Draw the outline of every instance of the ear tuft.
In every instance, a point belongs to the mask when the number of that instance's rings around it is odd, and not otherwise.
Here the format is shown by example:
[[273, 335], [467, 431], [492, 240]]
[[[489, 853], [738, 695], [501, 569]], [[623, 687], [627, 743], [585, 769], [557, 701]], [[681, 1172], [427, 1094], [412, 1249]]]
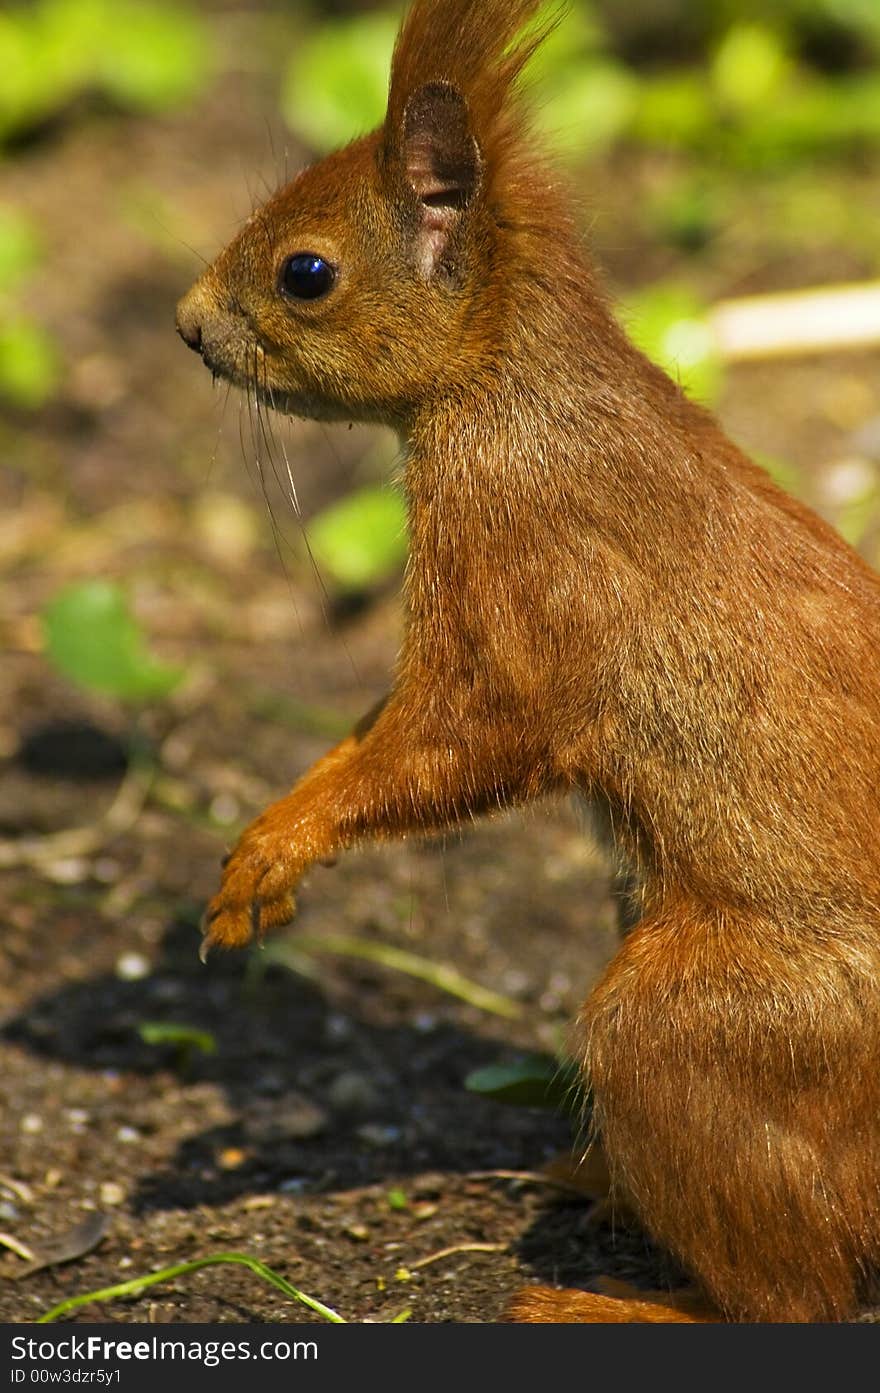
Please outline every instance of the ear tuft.
[[413, 94], [407, 104], [403, 124], [403, 162], [405, 178], [421, 204], [418, 256], [423, 275], [430, 277], [443, 265], [451, 235], [479, 190], [481, 169], [480, 151], [471, 132], [467, 104], [459, 91], [449, 83], [437, 81], [424, 85]]

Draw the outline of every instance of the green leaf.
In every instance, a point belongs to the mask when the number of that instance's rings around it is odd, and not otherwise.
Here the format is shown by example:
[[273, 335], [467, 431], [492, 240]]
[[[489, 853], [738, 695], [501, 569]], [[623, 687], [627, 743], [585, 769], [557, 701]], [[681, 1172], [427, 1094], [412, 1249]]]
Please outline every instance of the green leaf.
[[47, 655], [60, 672], [87, 689], [109, 694], [125, 700], [137, 701], [165, 697], [179, 684], [184, 675], [181, 669], [162, 664], [148, 652], [142, 632], [131, 614], [123, 591], [113, 583], [96, 580], [69, 585], [45, 609], [42, 620]]
[[490, 1065], [472, 1072], [465, 1080], [465, 1087], [470, 1091], [506, 1104], [553, 1109], [577, 1115], [582, 1108], [584, 1096], [582, 1077], [576, 1064], [572, 1060], [561, 1061], [549, 1055], [530, 1055], [514, 1063]]
[[369, 487], [352, 494], [313, 518], [307, 530], [310, 547], [318, 564], [340, 586], [350, 589], [363, 589], [374, 585], [394, 574], [403, 565], [407, 552], [407, 527], [404, 503], [398, 492], [388, 487]]
[[657, 285], [629, 299], [626, 308], [627, 327], [635, 343], [677, 382], [687, 394], [701, 401], [711, 403], [718, 398], [722, 381], [722, 362], [703, 305], [692, 292], [673, 283]]
[[315, 150], [323, 153], [375, 128], [383, 119], [386, 107], [390, 61], [398, 24], [397, 12], [379, 12], [321, 24], [297, 46], [283, 79], [281, 102], [284, 119]]
[[147, 1044], [153, 1046], [172, 1046], [180, 1050], [210, 1055], [216, 1053], [217, 1047], [216, 1038], [211, 1032], [180, 1024], [156, 1022], [144, 1022], [139, 1027], [140, 1038]]
[[51, 397], [57, 386], [60, 374], [59, 358], [53, 339], [39, 326], [24, 318], [17, 318], [0, 325], [0, 397], [19, 407], [33, 409], [40, 407]]

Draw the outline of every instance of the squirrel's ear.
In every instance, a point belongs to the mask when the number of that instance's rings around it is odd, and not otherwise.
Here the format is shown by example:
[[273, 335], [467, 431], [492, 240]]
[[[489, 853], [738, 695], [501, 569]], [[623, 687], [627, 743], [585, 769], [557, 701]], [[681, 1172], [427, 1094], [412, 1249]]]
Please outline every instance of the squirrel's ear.
[[468, 108], [464, 98], [456, 88], [446, 82], [433, 82], [419, 88], [409, 99], [404, 110], [401, 149], [404, 178], [419, 202], [418, 262], [427, 279], [440, 270], [450, 270], [447, 252], [452, 235], [478, 192], [481, 173], [481, 160], [477, 142], [471, 133]]

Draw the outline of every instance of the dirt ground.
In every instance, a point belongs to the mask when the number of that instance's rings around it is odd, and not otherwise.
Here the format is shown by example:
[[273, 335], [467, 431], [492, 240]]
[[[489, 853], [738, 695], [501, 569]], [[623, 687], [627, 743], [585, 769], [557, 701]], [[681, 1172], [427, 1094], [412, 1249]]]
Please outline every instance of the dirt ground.
[[[296, 148], [279, 126], [270, 67], [228, 76], [190, 112], [162, 120], [80, 112], [5, 165], [3, 196], [37, 218], [49, 253], [28, 302], [61, 342], [68, 368], [61, 396], [38, 416], [0, 414], [0, 624], [0, 836], [7, 842], [95, 824], [114, 801], [133, 736], [149, 749], [156, 774], [141, 811], [119, 835], [5, 870], [0, 883], [0, 1099], [0, 1231], [41, 1253], [92, 1214], [107, 1215], [106, 1236], [89, 1255], [31, 1273], [15, 1252], [0, 1248], [0, 1320], [30, 1322], [65, 1297], [114, 1284], [169, 1264], [233, 1249], [256, 1257], [352, 1321], [387, 1321], [407, 1307], [416, 1321], [492, 1321], [526, 1280], [586, 1283], [598, 1272], [648, 1285], [676, 1280], [670, 1264], [640, 1235], [596, 1221], [585, 1199], [561, 1196], [531, 1176], [572, 1142], [569, 1122], [548, 1112], [485, 1101], [462, 1086], [472, 1068], [559, 1046], [580, 1001], [614, 948], [616, 914], [607, 871], [568, 807], [543, 806], [438, 842], [356, 852], [308, 878], [295, 930], [314, 938], [349, 935], [413, 951], [505, 996], [521, 1010], [518, 1019], [500, 1018], [401, 973], [338, 953], [297, 958], [298, 971], [255, 953], [198, 962], [198, 918], [235, 832], [386, 689], [401, 626], [395, 589], [346, 607], [326, 602], [248, 414], [174, 338], [173, 306], [205, 257], [220, 247]], [[663, 167], [633, 156], [590, 171], [592, 242], [617, 291], [675, 272], [710, 296], [876, 275], [877, 263], [845, 243], [775, 245], [773, 197], [756, 189], [754, 211], [693, 262], [632, 227], [630, 211], [665, 175]], [[732, 432], [751, 447], [790, 462], [813, 497], [855, 454], [877, 414], [878, 357], [856, 356], [736, 369], [729, 376], [721, 411]], [[77, 690], [52, 672], [40, 650], [38, 611], [65, 582], [94, 574], [122, 579], [157, 651], [189, 672], [174, 697], [139, 714]], [[313, 1318], [242, 1268], [219, 1267], [78, 1313], [84, 1321], [285, 1322]], [[378, 477], [392, 450], [372, 432], [281, 422], [275, 428], [291, 459], [304, 519], [354, 485]], [[141, 1039], [142, 1024], [177, 1023], [212, 1033], [217, 1052], [191, 1058]], [[840, 174], [839, 196], [877, 204], [877, 169]], [[260, 453], [282, 541], [275, 546], [254, 456]]]

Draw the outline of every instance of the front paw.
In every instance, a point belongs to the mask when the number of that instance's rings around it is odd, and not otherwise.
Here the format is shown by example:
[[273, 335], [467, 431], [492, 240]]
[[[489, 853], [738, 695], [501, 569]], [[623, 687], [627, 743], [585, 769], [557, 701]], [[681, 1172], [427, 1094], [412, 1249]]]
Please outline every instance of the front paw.
[[239, 948], [246, 946], [252, 939], [261, 940], [265, 931], [289, 923], [295, 912], [294, 889], [303, 870], [292, 853], [289, 841], [269, 831], [265, 826], [264, 817], [247, 829], [224, 865], [221, 888], [209, 905], [202, 922], [203, 941], [200, 955], [204, 961], [212, 947]]

